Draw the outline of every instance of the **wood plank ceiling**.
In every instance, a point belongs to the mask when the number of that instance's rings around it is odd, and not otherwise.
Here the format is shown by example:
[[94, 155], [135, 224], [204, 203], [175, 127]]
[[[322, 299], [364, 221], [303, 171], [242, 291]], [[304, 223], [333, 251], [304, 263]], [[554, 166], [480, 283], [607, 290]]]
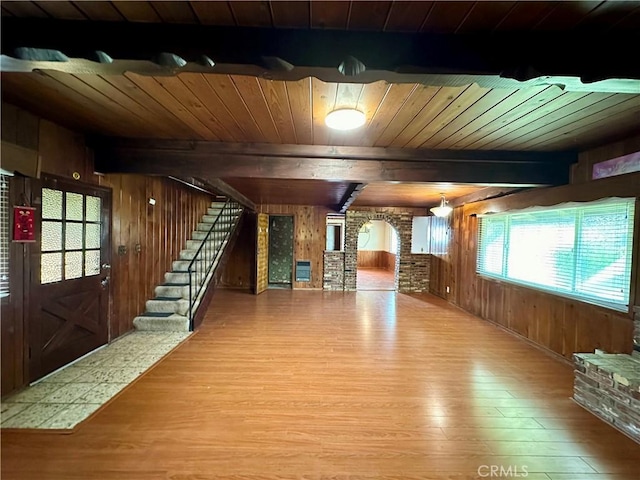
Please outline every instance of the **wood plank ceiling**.
[[[2, 73], [2, 98], [69, 127], [92, 134], [132, 138], [198, 140], [225, 142], [410, 148], [415, 149], [555, 151], [589, 148], [637, 131], [640, 124], [640, 94], [604, 92], [568, 91], [554, 85], [510, 89], [482, 87], [474, 83], [463, 86], [438, 86], [419, 83], [389, 83], [383, 80], [371, 83], [328, 83], [312, 77], [296, 81], [272, 80], [253, 76], [196, 72], [150, 76], [129, 72], [120, 75], [68, 73], [51, 70], [41, 70], [29, 73]], [[640, 23], [640, 2], [540, 2], [117, 2], [41, 2], [2, 2], [2, 15], [92, 21], [194, 23], [219, 25], [310, 28], [445, 33], [572, 30], [605, 33], [612, 28], [632, 28]], [[305, 180], [299, 182], [251, 179], [226, 179], [231, 185], [257, 203], [290, 203], [335, 205], [346, 190], [348, 183]], [[437, 201], [438, 193], [431, 188], [384, 183], [366, 189], [355, 205], [414, 205]], [[366, 114], [366, 125], [356, 131], [337, 133], [326, 126], [323, 119], [330, 110], [343, 107], [359, 108]], [[449, 189], [450, 198], [467, 194], [480, 187], [467, 185]]]

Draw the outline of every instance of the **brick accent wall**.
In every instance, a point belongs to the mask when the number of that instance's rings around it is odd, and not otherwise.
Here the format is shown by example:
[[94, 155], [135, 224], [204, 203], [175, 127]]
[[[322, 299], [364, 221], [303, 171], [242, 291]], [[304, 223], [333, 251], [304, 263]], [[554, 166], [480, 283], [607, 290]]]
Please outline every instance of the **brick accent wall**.
[[340, 291], [344, 290], [344, 283], [345, 253], [340, 251], [324, 251], [324, 263], [323, 290]]
[[[383, 220], [395, 228], [399, 236], [399, 251], [396, 263], [396, 273], [398, 292], [427, 292], [429, 288], [429, 272], [431, 256], [411, 254], [412, 219], [412, 213], [398, 213], [350, 210], [346, 212], [344, 266], [344, 290], [355, 291], [357, 287], [357, 250], [358, 234], [362, 226], [369, 220]], [[325, 259], [325, 273], [327, 267]]]
[[608, 423], [621, 430], [640, 443], [640, 359], [626, 354], [583, 353], [574, 354], [575, 369], [574, 390], [574, 397], [575, 401]]

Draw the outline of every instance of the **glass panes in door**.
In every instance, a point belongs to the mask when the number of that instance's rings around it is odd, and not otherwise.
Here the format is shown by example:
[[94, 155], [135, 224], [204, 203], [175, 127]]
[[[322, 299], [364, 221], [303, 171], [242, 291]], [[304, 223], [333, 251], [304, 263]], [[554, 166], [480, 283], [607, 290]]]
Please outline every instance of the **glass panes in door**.
[[96, 275], [100, 273], [101, 206], [101, 198], [72, 192], [66, 192], [48, 188], [42, 188], [42, 226], [41, 249], [41, 284], [50, 283], [77, 278]]

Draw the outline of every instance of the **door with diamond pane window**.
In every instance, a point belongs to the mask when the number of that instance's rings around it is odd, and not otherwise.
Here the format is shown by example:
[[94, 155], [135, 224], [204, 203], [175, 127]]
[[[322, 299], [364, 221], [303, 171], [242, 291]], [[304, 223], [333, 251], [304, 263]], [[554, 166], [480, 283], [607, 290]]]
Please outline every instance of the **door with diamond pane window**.
[[29, 372], [30, 382], [40, 378], [108, 342], [109, 284], [109, 234], [111, 195], [109, 190], [53, 178], [43, 178], [41, 189], [41, 219], [36, 232], [37, 244], [31, 262], [30, 300], [28, 329], [29, 341]]

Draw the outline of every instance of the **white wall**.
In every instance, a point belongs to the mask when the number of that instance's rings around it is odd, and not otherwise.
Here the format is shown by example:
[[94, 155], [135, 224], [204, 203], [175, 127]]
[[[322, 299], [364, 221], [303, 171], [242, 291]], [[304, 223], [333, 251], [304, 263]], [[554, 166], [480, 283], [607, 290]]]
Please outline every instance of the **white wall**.
[[397, 235], [394, 228], [384, 221], [378, 220], [371, 220], [372, 227], [369, 229], [369, 233], [365, 233], [361, 230], [358, 236], [358, 250], [379, 251], [385, 251], [393, 253], [398, 253], [391, 250], [391, 239], [392, 235]]

